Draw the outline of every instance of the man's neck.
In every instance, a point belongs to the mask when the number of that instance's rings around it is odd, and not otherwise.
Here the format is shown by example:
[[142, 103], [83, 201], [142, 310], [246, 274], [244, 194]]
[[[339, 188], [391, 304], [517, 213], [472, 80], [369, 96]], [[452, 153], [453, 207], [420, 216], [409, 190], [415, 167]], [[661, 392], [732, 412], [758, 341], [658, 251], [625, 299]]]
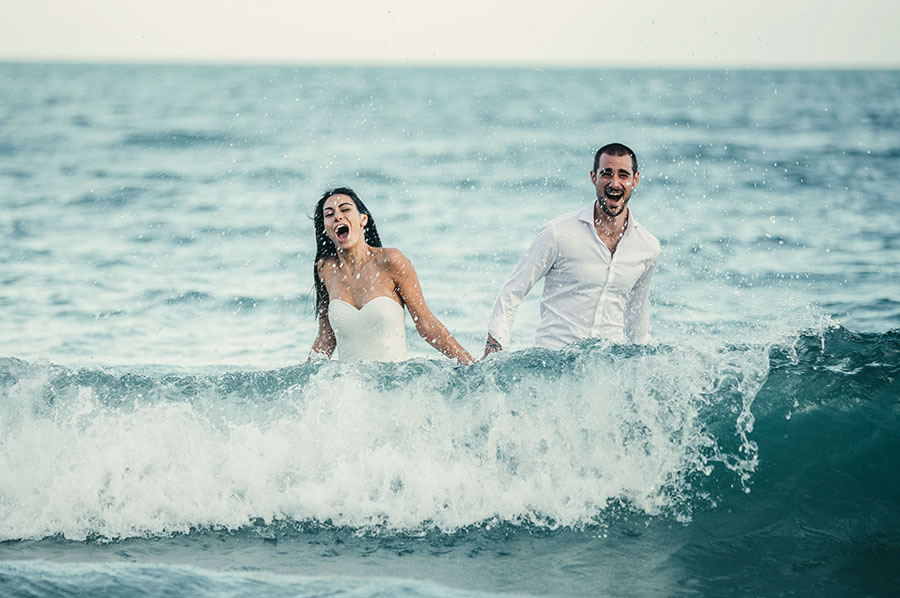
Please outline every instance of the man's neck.
[[616, 236], [621, 237], [624, 233], [628, 223], [629, 215], [629, 210], [627, 207], [619, 214], [615, 216], [611, 216], [605, 212], [600, 207], [599, 202], [594, 202], [594, 221], [598, 234], [604, 237], [611, 236]]

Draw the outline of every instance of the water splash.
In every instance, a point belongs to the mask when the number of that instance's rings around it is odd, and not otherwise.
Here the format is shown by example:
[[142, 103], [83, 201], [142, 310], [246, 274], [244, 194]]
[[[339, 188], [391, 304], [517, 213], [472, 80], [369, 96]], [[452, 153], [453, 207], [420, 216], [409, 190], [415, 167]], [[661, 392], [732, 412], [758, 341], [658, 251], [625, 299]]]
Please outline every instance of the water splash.
[[757, 464], [751, 407], [769, 369], [766, 347], [718, 348], [704, 352], [667, 347], [635, 348], [588, 342], [561, 352], [534, 350], [504, 355], [468, 369], [420, 359], [398, 364], [312, 364], [266, 372], [227, 372], [211, 375], [150, 374], [131, 371], [71, 370], [51, 365], [2, 359], [2, 407], [0, 453], [0, 537], [7, 539], [61, 535], [74, 539], [181, 533], [199, 527], [241, 528], [258, 522], [307, 521], [365, 529], [450, 531], [487, 522], [570, 528], [596, 523], [611, 505], [687, 521], [693, 508], [711, 501], [693, 488], [692, 479], [724, 466], [746, 486]]

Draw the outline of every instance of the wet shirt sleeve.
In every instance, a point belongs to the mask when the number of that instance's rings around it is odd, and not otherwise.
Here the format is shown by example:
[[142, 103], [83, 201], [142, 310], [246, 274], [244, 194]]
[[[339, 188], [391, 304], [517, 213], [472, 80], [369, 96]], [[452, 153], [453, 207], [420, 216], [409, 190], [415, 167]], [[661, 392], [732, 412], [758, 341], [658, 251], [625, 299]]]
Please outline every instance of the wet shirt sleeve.
[[541, 278], [545, 276], [557, 258], [558, 247], [552, 226], [545, 226], [513, 269], [512, 273], [502, 287], [494, 304], [489, 325], [489, 332], [504, 348], [508, 347], [512, 327], [518, 309], [527, 294]]
[[658, 261], [658, 254], [649, 262], [645, 271], [635, 284], [626, 303], [624, 311], [624, 330], [626, 338], [630, 343], [645, 344], [650, 341], [650, 282]]

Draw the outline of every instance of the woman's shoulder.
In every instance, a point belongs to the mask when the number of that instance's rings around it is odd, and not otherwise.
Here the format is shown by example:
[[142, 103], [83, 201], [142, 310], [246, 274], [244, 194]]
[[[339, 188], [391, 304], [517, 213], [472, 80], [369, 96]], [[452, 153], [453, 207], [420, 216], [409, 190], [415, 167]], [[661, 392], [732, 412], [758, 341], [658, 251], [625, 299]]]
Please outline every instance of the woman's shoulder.
[[402, 251], [396, 248], [387, 247], [378, 248], [375, 256], [377, 262], [381, 268], [394, 274], [402, 274], [409, 270], [411, 266], [411, 262]]
[[409, 261], [400, 249], [389, 247], [380, 247], [371, 249], [375, 252], [375, 260], [384, 265], [396, 264], [404, 260]]
[[325, 256], [320, 258], [316, 261], [315, 266], [318, 272], [322, 274], [323, 270], [336, 268], [338, 265], [338, 259], [334, 256]]

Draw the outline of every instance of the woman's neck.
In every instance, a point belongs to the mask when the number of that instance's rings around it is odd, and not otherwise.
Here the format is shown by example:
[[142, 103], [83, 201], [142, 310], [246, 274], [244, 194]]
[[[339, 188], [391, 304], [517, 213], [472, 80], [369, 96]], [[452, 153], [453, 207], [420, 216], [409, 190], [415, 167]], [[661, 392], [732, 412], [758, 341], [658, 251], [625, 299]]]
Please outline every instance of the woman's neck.
[[362, 242], [346, 250], [338, 249], [337, 254], [338, 262], [342, 268], [347, 268], [352, 271], [369, 262], [374, 255], [367, 243]]

